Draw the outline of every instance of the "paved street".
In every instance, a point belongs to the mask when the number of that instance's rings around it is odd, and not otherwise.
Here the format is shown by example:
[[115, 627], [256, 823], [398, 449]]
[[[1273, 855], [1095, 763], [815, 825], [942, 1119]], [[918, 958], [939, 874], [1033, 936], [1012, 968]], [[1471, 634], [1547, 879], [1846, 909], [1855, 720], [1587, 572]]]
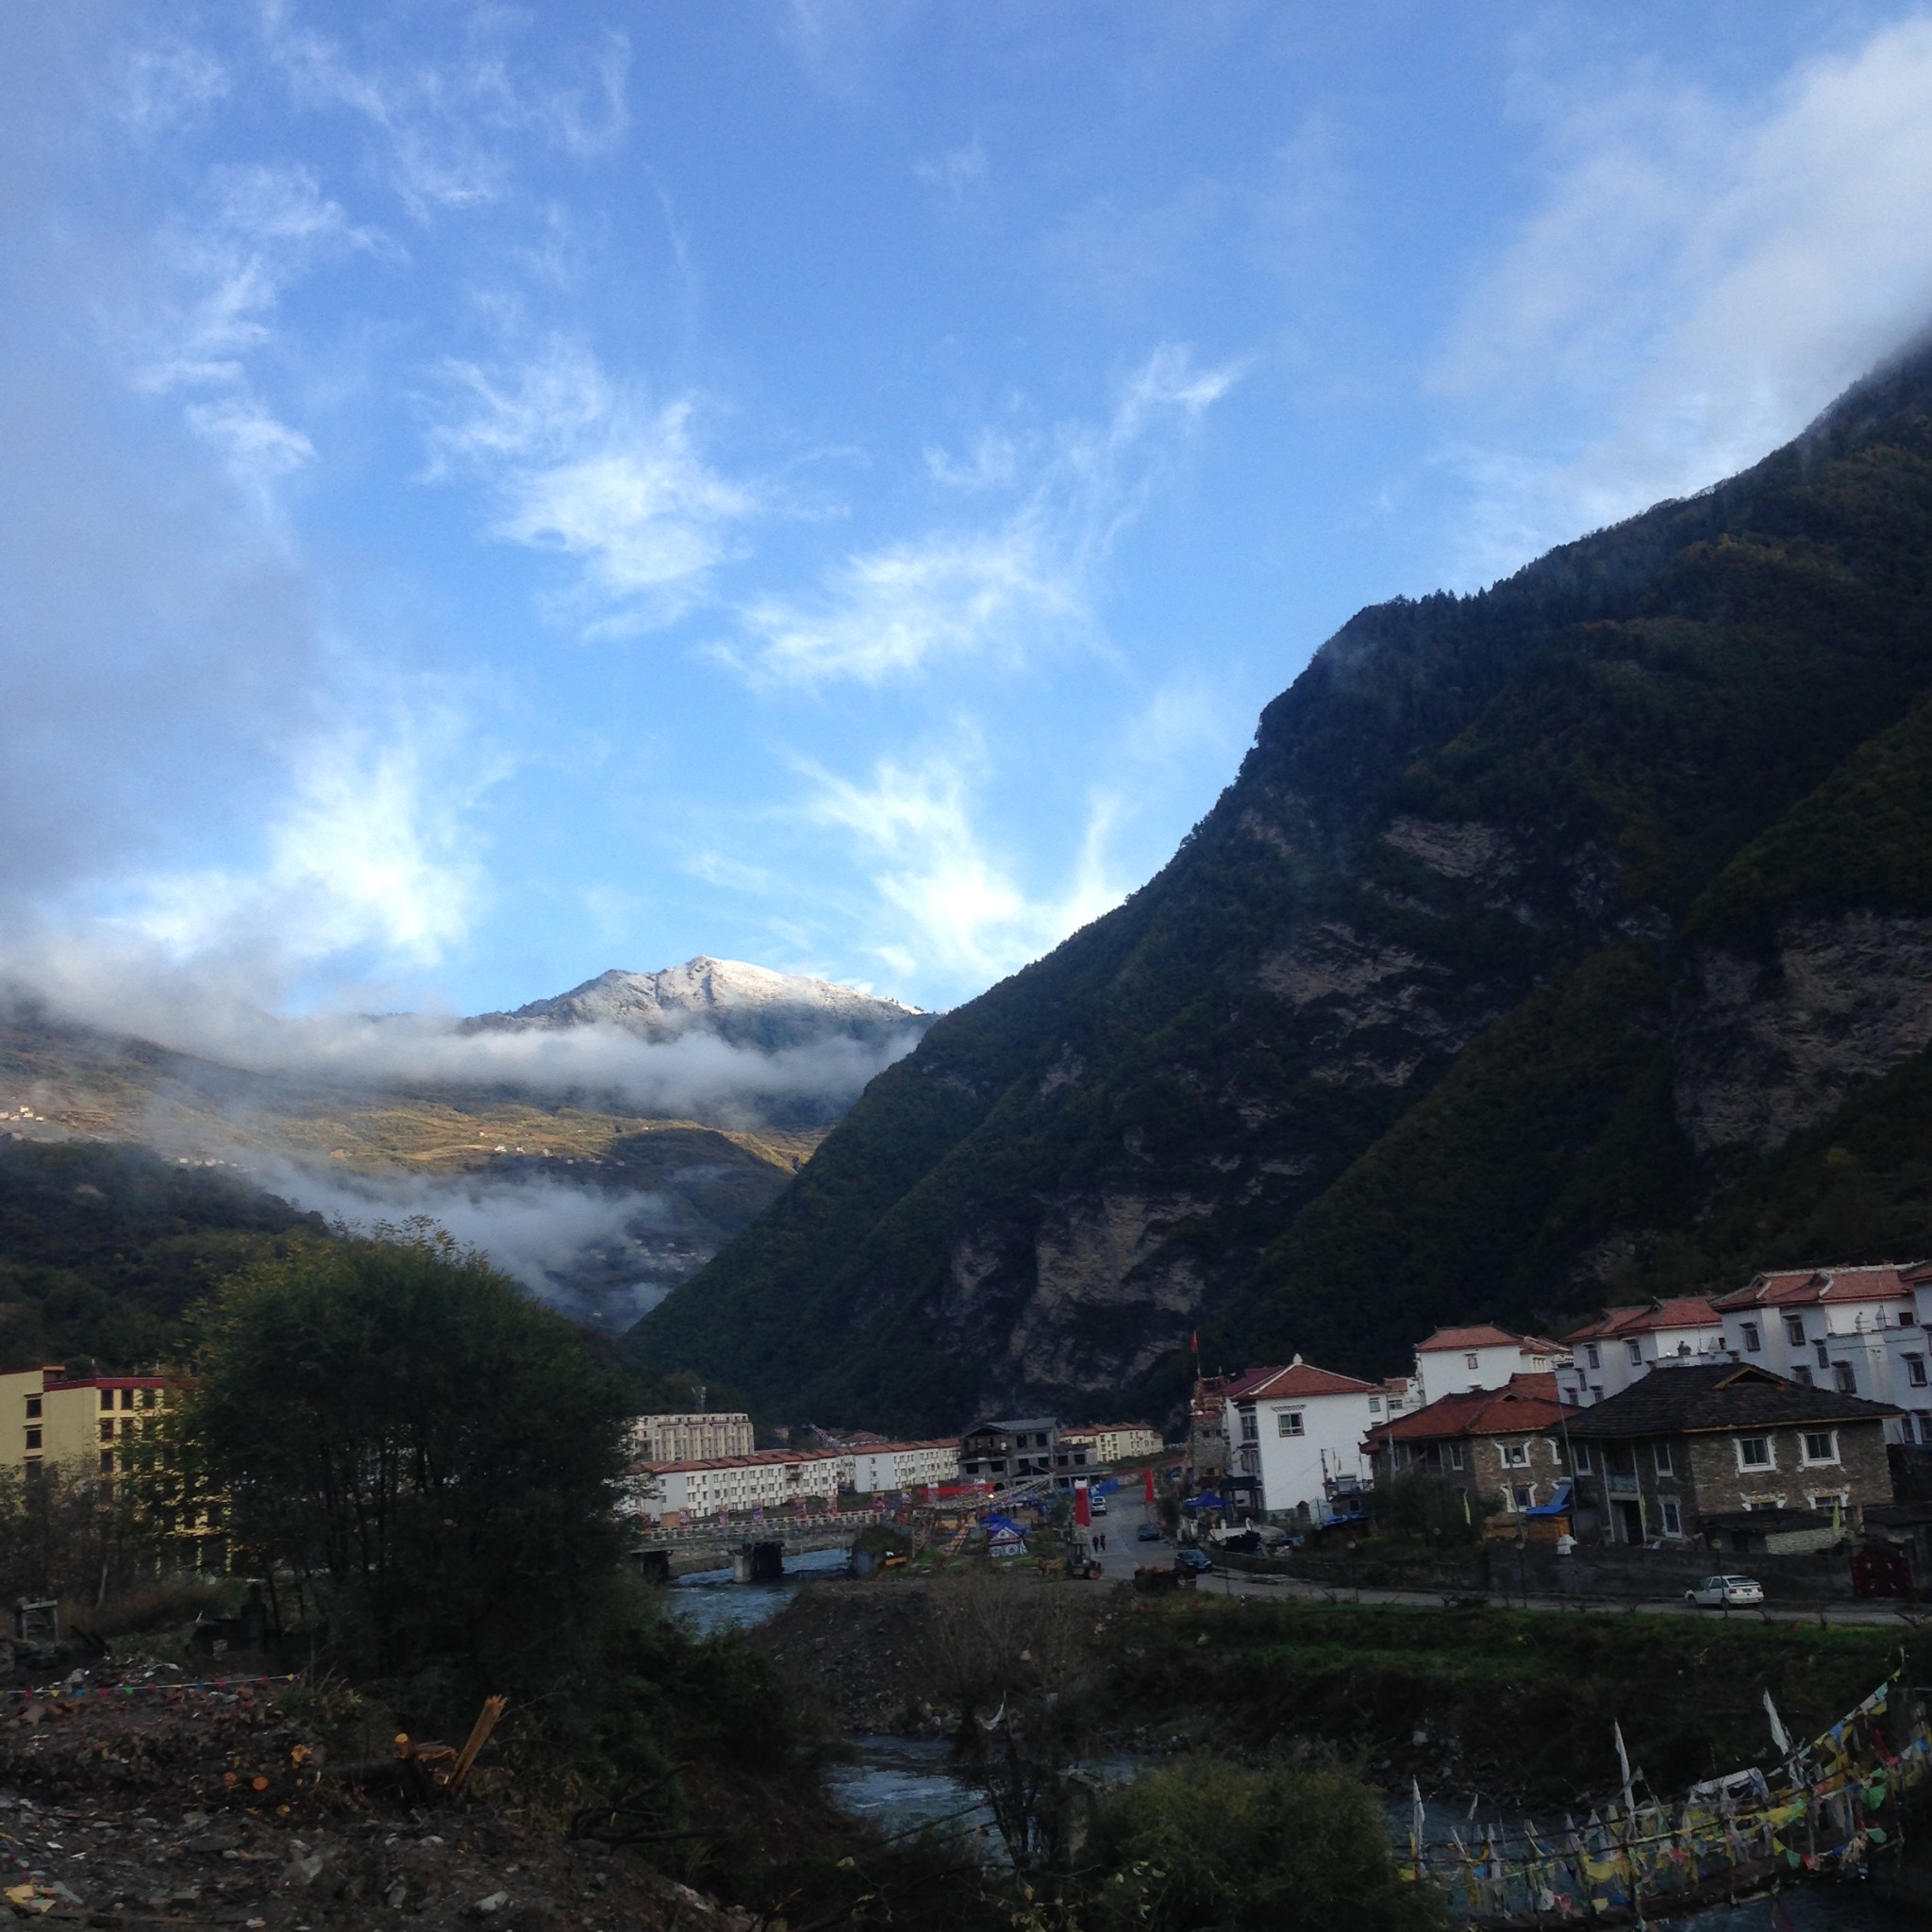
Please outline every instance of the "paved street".
[[[1719, 1611], [1688, 1605], [1680, 1595], [1649, 1599], [1586, 1599], [1531, 1596], [1526, 1605], [1521, 1597], [1491, 1593], [1490, 1601], [1497, 1607], [1559, 1614], [1670, 1615], [1771, 1622], [1904, 1627], [1908, 1620], [1888, 1604], [1837, 1603], [1823, 1607], [1769, 1605], [1761, 1609]], [[1338, 1587], [1276, 1576], [1252, 1576], [1219, 1568], [1200, 1577], [1196, 1589], [1215, 1594], [1440, 1607], [1447, 1601], [1442, 1591]], [[1130, 1581], [1139, 1564], [1172, 1564], [1175, 1545], [1168, 1538], [1158, 1543], [1138, 1541], [1136, 1532], [1148, 1512], [1139, 1492], [1124, 1490], [1111, 1499], [1108, 1515], [1095, 1520], [1095, 1529], [1108, 1535], [1108, 1548], [1098, 1555], [1107, 1578]]]

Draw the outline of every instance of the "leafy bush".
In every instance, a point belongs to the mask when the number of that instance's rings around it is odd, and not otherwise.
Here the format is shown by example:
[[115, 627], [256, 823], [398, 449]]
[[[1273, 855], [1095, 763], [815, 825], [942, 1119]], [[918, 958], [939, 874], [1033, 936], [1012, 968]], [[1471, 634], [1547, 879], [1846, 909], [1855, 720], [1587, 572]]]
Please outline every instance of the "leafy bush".
[[1105, 1797], [1096, 1809], [1084, 1862], [1097, 1871], [1072, 1914], [1084, 1932], [1285, 1932], [1285, 1928], [1348, 1928], [1348, 1932], [1410, 1932], [1445, 1923], [1435, 1892], [1399, 1879], [1386, 1824], [1375, 1794], [1356, 1779], [1333, 1768], [1245, 1770], [1211, 1759], [1195, 1759], [1138, 1777]]

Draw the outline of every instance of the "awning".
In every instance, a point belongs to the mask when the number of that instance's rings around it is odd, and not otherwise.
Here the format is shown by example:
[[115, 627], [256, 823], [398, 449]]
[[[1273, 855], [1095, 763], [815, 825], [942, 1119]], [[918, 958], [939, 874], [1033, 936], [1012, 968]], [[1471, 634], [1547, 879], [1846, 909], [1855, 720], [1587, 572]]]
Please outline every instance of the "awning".
[[1569, 1513], [1572, 1507], [1572, 1484], [1568, 1479], [1560, 1483], [1549, 1503], [1529, 1508], [1520, 1513], [1531, 1518], [1547, 1518]]

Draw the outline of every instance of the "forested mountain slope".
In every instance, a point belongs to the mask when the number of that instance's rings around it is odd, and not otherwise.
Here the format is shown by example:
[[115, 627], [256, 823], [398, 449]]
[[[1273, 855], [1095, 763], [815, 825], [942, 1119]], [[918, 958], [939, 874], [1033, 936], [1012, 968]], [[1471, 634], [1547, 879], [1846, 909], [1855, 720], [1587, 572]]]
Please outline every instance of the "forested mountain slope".
[[1239, 776], [1161, 874], [1122, 908], [932, 1028], [917, 1051], [880, 1076], [794, 1183], [755, 1224], [634, 1332], [643, 1360], [708, 1371], [788, 1413], [906, 1427], [948, 1426], [983, 1403], [1086, 1409], [1118, 1395], [1154, 1403], [1178, 1387], [1189, 1331], [1229, 1365], [1299, 1350], [1341, 1370], [1389, 1371], [1436, 1319], [1555, 1323], [1605, 1291], [1810, 1257], [1922, 1243], [1929, 1232], [1906, 1141], [1932, 1109], [1932, 360], [1921, 353], [1860, 386], [1794, 443], [1722, 487], [1557, 550], [1481, 595], [1397, 602], [1357, 614], [1267, 710]]

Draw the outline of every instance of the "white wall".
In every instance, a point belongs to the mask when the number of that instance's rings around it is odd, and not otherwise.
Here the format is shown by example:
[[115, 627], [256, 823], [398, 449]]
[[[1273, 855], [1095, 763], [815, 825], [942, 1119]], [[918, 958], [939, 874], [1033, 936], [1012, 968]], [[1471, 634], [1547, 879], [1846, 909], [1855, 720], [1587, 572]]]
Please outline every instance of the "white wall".
[[[1252, 1440], [1243, 1434], [1244, 1418], [1236, 1403], [1225, 1405], [1231, 1466], [1248, 1473], [1252, 1467], [1244, 1452], [1252, 1451], [1262, 1486], [1264, 1510], [1271, 1516], [1290, 1516], [1305, 1504], [1311, 1520], [1320, 1521], [1330, 1509], [1324, 1478], [1333, 1475], [1351, 1475], [1366, 1487], [1372, 1467], [1360, 1449], [1366, 1430], [1383, 1421], [1386, 1405], [1380, 1393], [1349, 1393], [1268, 1398], [1252, 1405], [1257, 1433]], [[1283, 1434], [1283, 1419], [1299, 1416], [1300, 1434]]]

